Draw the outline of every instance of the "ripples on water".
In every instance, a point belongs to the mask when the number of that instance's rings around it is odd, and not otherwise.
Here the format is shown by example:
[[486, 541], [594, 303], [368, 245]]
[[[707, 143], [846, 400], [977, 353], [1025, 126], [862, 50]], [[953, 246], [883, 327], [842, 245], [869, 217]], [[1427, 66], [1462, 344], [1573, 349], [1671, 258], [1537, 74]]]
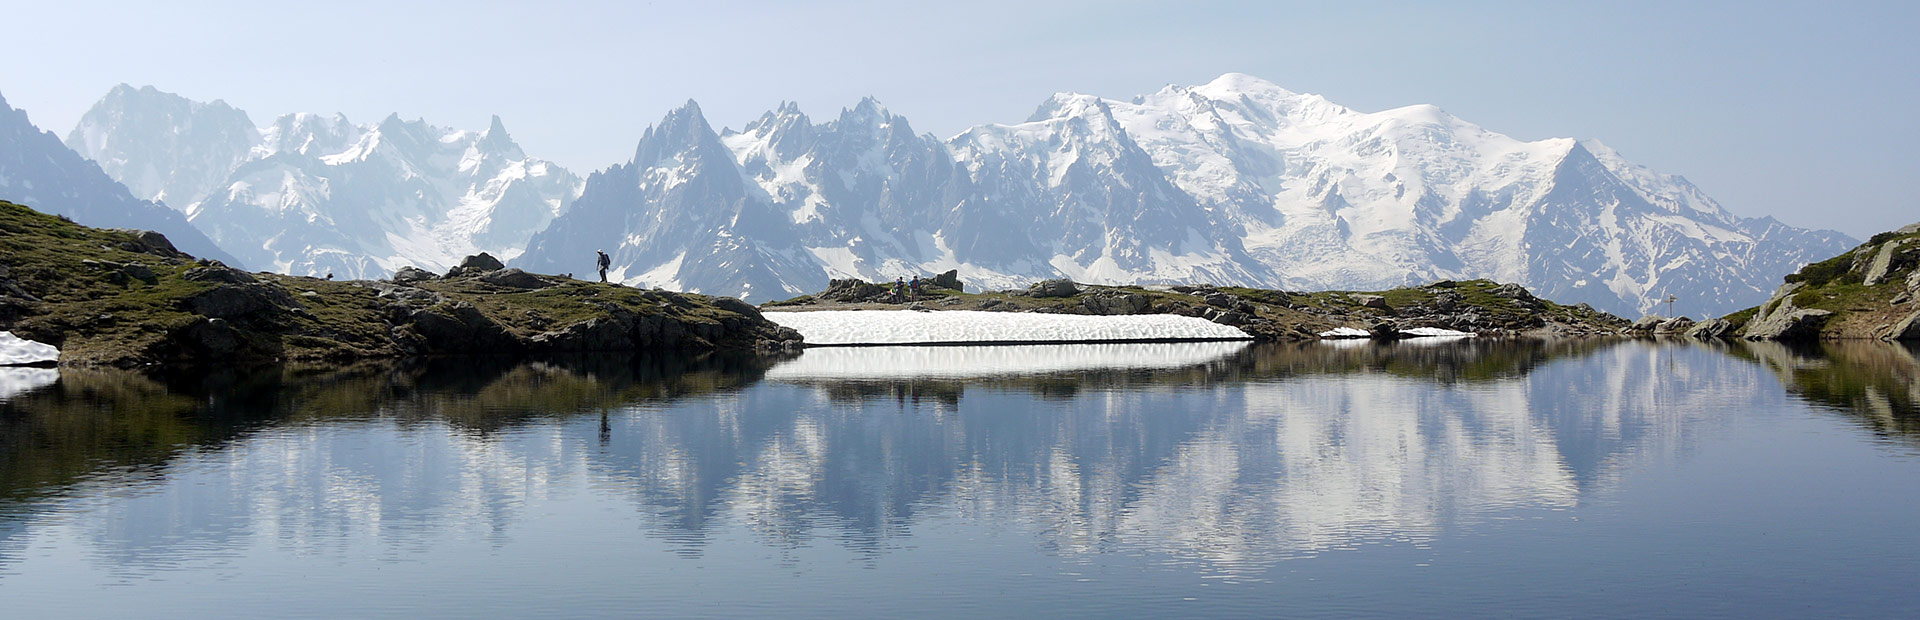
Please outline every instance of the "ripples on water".
[[1920, 371], [1913, 348], [1865, 342], [1797, 350], [1773, 344], [1470, 341], [1422, 345], [1247, 345], [1239, 343], [951, 348], [815, 349], [793, 359], [569, 358], [530, 363], [477, 359], [166, 375], [64, 370], [56, 376], [0, 376], [0, 526], [0, 607], [50, 615], [400, 615], [919, 616], [1466, 615], [1589, 616], [1914, 615], [1920, 598], [1891, 575], [1913, 574], [1920, 536], [1901, 526], [1920, 505]]

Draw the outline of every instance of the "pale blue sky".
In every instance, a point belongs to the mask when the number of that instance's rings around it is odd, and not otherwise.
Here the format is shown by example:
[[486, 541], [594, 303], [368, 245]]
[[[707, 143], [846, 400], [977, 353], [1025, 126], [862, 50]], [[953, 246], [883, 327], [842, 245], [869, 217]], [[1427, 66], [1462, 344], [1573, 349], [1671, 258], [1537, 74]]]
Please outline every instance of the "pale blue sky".
[[1920, 3], [1618, 2], [1603, 3], [1429, 2], [770, 2], [23, 2], [0, 0], [10, 58], [0, 65], [0, 95], [63, 137], [87, 108], [117, 82], [150, 85], [200, 100], [222, 99], [249, 112], [257, 125], [287, 111], [342, 112], [363, 123], [390, 114], [478, 130], [496, 112], [530, 154], [552, 159], [584, 173], [628, 160], [643, 129], [689, 97], [698, 100], [714, 125], [739, 127], [783, 100], [793, 100], [819, 121], [871, 94], [923, 131], [946, 137], [976, 123], [1021, 121], [1051, 92], [1076, 91], [1120, 99], [1237, 70], [1366, 111], [1427, 102], [1495, 131], [1525, 138], [1598, 138], [1645, 165], [1686, 176], [1739, 215], [1773, 215], [1790, 224], [1836, 228], [1859, 237], [1920, 220], [1916, 145], [1920, 145]]

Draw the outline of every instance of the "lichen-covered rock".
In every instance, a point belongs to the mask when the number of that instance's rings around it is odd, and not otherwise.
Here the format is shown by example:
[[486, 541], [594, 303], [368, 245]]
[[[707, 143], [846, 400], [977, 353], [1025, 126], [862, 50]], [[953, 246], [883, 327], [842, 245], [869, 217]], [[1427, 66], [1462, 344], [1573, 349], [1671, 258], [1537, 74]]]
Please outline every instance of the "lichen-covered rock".
[[1367, 294], [1353, 294], [1349, 296], [1355, 303], [1364, 307], [1380, 309], [1386, 309], [1389, 307], [1387, 301], [1383, 296]]
[[183, 259], [191, 257], [177, 250], [173, 244], [161, 233], [148, 230], [120, 229], [121, 232], [132, 234], [134, 238], [119, 244], [118, 248], [124, 251], [147, 254], [169, 258]]
[[1031, 285], [1028, 290], [1029, 296], [1042, 298], [1051, 297], [1068, 297], [1078, 294], [1080, 290], [1076, 283], [1069, 279], [1049, 279]]

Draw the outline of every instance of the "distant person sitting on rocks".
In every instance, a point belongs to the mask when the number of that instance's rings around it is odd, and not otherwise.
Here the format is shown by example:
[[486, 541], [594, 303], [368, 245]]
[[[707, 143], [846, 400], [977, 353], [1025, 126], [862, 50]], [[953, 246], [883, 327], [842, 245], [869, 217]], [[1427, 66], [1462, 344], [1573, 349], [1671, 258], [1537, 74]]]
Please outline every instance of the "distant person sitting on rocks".
[[326, 280], [330, 281], [334, 279], [334, 274], [330, 272], [325, 275], [325, 280]]
[[607, 282], [607, 272], [610, 267], [610, 257], [602, 250], [596, 250], [597, 256], [597, 265], [600, 281], [604, 283]]

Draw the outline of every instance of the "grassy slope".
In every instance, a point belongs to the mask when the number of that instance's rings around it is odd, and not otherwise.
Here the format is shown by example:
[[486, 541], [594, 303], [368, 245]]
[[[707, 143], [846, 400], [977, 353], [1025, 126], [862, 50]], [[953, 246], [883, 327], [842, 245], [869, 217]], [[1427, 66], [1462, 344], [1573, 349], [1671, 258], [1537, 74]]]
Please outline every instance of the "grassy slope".
[[[63, 363], [120, 364], [173, 360], [182, 357], [174, 335], [203, 318], [188, 309], [187, 300], [218, 285], [186, 280], [181, 275], [199, 263], [120, 249], [120, 245], [138, 239], [133, 233], [90, 228], [0, 200], [0, 264], [8, 265], [11, 280], [42, 299], [15, 319], [0, 313], [0, 327], [31, 339], [60, 346]], [[380, 357], [397, 355], [375, 290], [356, 282], [259, 273], [258, 280], [286, 291], [299, 304], [298, 312], [270, 312], [237, 320], [255, 356], [281, 360]], [[641, 316], [665, 315], [688, 326], [713, 325], [740, 315], [713, 306], [711, 297], [696, 295], [662, 295], [616, 285], [575, 281], [533, 291], [494, 286], [472, 279], [426, 281], [418, 286], [443, 294], [451, 303], [468, 302], [515, 336], [526, 337], [606, 314], [609, 304]], [[155, 284], [124, 278], [116, 282], [111, 271], [88, 267], [86, 260], [145, 264], [156, 274]]]

